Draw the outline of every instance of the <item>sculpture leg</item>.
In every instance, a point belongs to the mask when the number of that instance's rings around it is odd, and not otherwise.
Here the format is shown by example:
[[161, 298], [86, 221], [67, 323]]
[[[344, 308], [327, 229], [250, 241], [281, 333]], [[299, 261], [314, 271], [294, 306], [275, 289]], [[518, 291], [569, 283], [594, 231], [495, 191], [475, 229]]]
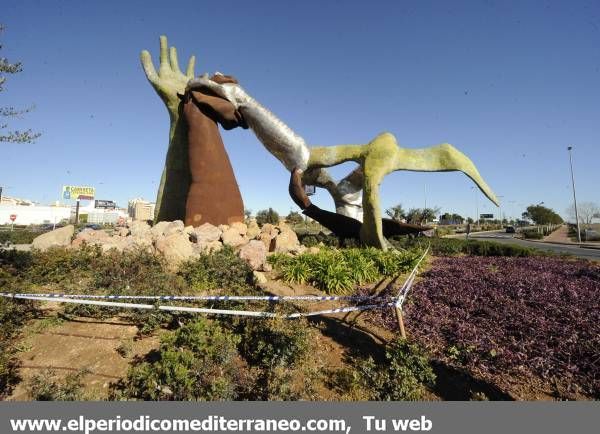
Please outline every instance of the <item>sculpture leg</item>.
[[380, 135], [367, 145], [363, 165], [364, 178], [363, 185], [363, 223], [360, 234], [361, 241], [368, 245], [386, 250], [388, 246], [383, 234], [379, 193], [379, 186], [384, 177], [394, 169], [395, 158], [391, 158], [398, 152], [398, 147], [394, 136], [388, 133], [385, 133]]

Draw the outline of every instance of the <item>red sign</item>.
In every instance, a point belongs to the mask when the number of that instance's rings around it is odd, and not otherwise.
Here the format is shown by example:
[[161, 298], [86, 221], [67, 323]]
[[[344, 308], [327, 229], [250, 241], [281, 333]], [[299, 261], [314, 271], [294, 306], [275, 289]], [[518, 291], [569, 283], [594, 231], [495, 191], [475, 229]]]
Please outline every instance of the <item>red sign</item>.
[[17, 216], [16, 214], [11, 214], [10, 216], [10, 220], [14, 222], [16, 220]]

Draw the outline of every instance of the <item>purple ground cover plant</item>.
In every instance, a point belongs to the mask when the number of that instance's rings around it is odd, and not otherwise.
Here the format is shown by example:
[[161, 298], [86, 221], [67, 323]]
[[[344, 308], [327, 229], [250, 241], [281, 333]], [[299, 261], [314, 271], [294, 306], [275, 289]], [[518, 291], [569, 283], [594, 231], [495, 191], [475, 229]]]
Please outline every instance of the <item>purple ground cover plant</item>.
[[[582, 396], [600, 399], [600, 266], [590, 262], [548, 257], [528, 257], [524, 258], [467, 256], [435, 259], [430, 269], [421, 275], [422, 279], [413, 287], [404, 306], [405, 321], [410, 338], [427, 348], [433, 357], [451, 365], [465, 369], [475, 376], [493, 382], [522, 396], [519, 391], [525, 389], [524, 381], [540, 391], [558, 398], [576, 398]], [[389, 309], [367, 313], [367, 318], [378, 325], [391, 329], [396, 327], [395, 319]]]

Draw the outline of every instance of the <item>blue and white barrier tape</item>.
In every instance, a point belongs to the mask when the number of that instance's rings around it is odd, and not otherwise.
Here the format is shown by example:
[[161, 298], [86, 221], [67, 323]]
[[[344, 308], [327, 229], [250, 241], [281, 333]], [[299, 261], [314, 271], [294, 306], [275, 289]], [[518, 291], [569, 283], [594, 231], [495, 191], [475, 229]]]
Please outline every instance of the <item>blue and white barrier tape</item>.
[[0, 293], [0, 296], [11, 298], [24, 299], [40, 301], [48, 301], [78, 304], [92, 305], [136, 309], [150, 310], [155, 309], [163, 311], [199, 313], [240, 316], [265, 317], [279, 317], [291, 319], [318, 315], [359, 311], [381, 308], [394, 305], [393, 302], [383, 304], [337, 308], [333, 309], [302, 313], [296, 313], [285, 315], [280, 315], [272, 312], [256, 311], [229, 310], [178, 306], [172, 306], [126, 303], [75, 299], [71, 298], [30, 296], [15, 294]]
[[418, 272], [418, 268], [421, 263], [429, 251], [430, 247], [429, 245], [417, 263], [400, 289], [396, 298], [395, 307], [401, 309], [402, 305], [405, 300], [407, 295], [413, 284], [416, 276]]
[[[142, 300], [163, 300], [161, 301], [176, 300], [211, 301], [344, 301], [383, 300], [387, 300], [396, 299], [393, 297], [367, 296], [314, 296], [310, 295], [304, 296], [224, 296], [217, 295], [213, 296], [178, 296], [170, 295], [160, 296], [138, 295], [99, 295], [77, 294], [36, 293], [17, 293], [16, 295], [36, 297], [58, 298], [87, 299]], [[12, 297], [13, 293], [8, 293], [0, 292], [2, 296]]]

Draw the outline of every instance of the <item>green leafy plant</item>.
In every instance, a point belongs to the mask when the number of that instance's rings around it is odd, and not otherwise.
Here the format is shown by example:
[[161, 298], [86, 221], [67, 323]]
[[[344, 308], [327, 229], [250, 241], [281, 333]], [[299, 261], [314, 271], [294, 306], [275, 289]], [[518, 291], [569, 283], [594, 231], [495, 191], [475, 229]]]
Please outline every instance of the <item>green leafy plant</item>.
[[371, 357], [356, 357], [350, 359], [350, 366], [337, 373], [333, 380], [335, 385], [342, 394], [351, 398], [357, 396], [373, 400], [418, 400], [422, 398], [426, 386], [432, 386], [435, 381], [435, 376], [426, 355], [418, 346], [400, 338], [392, 342], [386, 349], [384, 360], [377, 362]]
[[158, 350], [146, 361], [134, 364], [130, 369], [126, 379], [113, 390], [113, 399], [126, 398], [149, 400], [228, 400], [235, 399], [241, 394], [248, 377], [244, 378], [245, 369], [237, 351], [237, 346], [240, 338], [228, 330], [204, 318], [197, 318], [196, 320], [180, 328], [174, 333], [163, 336]]
[[413, 267], [420, 254], [420, 251], [389, 251], [385, 252], [374, 248], [349, 248], [345, 249], [323, 248], [317, 253], [306, 253], [293, 257], [278, 256], [269, 260], [281, 274], [284, 280], [291, 283], [311, 283], [329, 293], [348, 293], [355, 285], [375, 282], [382, 277], [390, 277], [409, 270]]
[[318, 375], [320, 359], [318, 353], [316, 331], [310, 327], [305, 319], [289, 320], [276, 318], [254, 321], [246, 321], [240, 325], [241, 340], [239, 346], [240, 352], [247, 362], [257, 370], [252, 394], [248, 399], [273, 400], [283, 400], [314, 399], [316, 395], [315, 386]]
[[237, 256], [234, 250], [229, 245], [220, 250], [209, 254], [203, 254], [200, 258], [184, 263], [180, 268], [178, 274], [183, 277], [193, 290], [197, 291], [201, 291], [213, 289], [226, 289], [230, 291], [246, 291], [253, 288], [253, 275], [252, 270], [246, 262]]
[[76, 373], [68, 374], [63, 381], [57, 380], [55, 371], [49, 370], [33, 377], [30, 381], [28, 387], [28, 392], [31, 399], [37, 401], [79, 401], [84, 399], [82, 378], [90, 372], [83, 370]]

